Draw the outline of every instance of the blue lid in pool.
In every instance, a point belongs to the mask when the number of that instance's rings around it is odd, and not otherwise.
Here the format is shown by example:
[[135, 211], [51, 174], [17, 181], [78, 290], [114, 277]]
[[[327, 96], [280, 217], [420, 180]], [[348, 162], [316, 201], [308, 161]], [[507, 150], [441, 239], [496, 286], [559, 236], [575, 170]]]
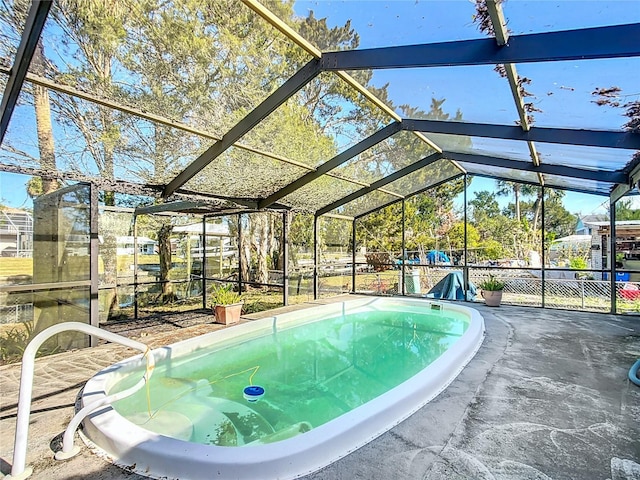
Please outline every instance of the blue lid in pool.
[[249, 401], [252, 402], [256, 401], [264, 395], [265, 391], [263, 387], [255, 385], [251, 385], [244, 388], [243, 393], [244, 398]]

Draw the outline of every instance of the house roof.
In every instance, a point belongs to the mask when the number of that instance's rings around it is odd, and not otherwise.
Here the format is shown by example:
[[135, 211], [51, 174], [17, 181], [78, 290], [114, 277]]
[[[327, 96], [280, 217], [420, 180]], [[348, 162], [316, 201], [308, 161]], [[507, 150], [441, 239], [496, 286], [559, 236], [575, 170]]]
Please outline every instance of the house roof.
[[[132, 244], [136, 241], [136, 237], [130, 236], [118, 236], [116, 240], [118, 244], [122, 245], [123, 244]], [[137, 245], [148, 244], [157, 244], [157, 241], [154, 240], [147, 237], [141, 236], [137, 236]]]
[[[214, 223], [206, 222], [206, 232], [208, 235], [229, 236], [230, 232], [228, 224], [224, 223]], [[175, 226], [173, 229], [174, 232], [183, 233], [202, 234], [203, 228], [202, 223], [188, 224], [190, 225]]]
[[583, 223], [581, 224], [588, 225], [586, 224], [592, 225], [596, 224], [598, 222], [604, 222], [608, 223], [608, 215], [606, 214], [597, 214], [595, 215], [588, 215], [582, 216], [579, 220]]

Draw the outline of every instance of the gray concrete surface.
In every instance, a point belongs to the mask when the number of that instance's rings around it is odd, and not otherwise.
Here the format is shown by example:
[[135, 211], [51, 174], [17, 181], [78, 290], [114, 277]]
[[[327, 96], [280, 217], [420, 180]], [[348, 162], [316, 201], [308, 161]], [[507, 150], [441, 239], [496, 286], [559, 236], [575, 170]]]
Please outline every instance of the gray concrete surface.
[[[306, 478], [310, 480], [331, 479], [494, 479], [498, 480], [587, 479], [640, 480], [640, 388], [627, 380], [628, 369], [640, 355], [640, 317], [607, 315], [503, 306], [498, 308], [475, 305], [485, 318], [487, 336], [477, 355], [452, 384], [434, 400], [391, 430], [361, 448]], [[53, 461], [53, 450], [72, 415], [75, 398], [83, 383], [98, 370], [134, 352], [112, 345], [38, 359], [27, 461], [34, 469], [33, 480], [78, 479], [143, 479], [138, 475], [121, 470], [95, 455], [84, 446], [80, 455], [66, 462]], [[3, 397], [0, 412], [0, 472], [9, 473], [12, 457], [19, 370], [16, 366], [0, 367], [0, 391]], [[136, 335], [153, 346], [163, 345], [221, 327], [205, 323], [155, 334], [136, 329]]]

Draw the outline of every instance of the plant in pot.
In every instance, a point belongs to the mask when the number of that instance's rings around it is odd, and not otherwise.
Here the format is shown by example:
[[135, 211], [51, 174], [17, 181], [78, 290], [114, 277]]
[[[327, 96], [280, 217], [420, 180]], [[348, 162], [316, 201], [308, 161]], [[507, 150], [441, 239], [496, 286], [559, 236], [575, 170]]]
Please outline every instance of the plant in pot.
[[232, 285], [230, 284], [215, 286], [211, 294], [211, 306], [215, 314], [216, 322], [226, 325], [236, 323], [239, 321], [243, 304], [242, 298], [240, 294], [232, 290]]
[[481, 290], [481, 294], [484, 299], [487, 306], [499, 306], [501, 302], [502, 298], [502, 294], [505, 286], [505, 282], [500, 280], [496, 278], [491, 274], [488, 279], [483, 280], [479, 285], [479, 287]]

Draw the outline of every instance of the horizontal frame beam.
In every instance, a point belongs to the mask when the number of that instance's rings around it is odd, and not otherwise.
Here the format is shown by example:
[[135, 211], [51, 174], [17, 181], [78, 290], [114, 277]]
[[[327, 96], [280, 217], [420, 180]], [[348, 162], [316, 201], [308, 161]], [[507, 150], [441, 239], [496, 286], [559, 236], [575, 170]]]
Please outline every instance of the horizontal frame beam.
[[531, 127], [529, 131], [525, 131], [519, 126], [492, 124], [412, 119], [403, 119], [402, 125], [405, 130], [456, 135], [460, 135], [523, 141], [533, 141], [545, 143], [563, 144], [609, 148], [616, 148], [634, 150], [640, 149], [640, 133], [578, 129], [570, 129], [539, 127]]
[[217, 142], [203, 153], [167, 184], [163, 192], [163, 197], [168, 197], [197, 174], [205, 167], [235, 143], [240, 138], [321, 73], [320, 63], [317, 59], [313, 59], [291, 77], [260, 104], [226, 133], [221, 140]]
[[629, 57], [640, 56], [640, 23], [633, 24], [599, 27], [553, 32], [511, 36], [507, 45], [501, 47], [492, 39], [483, 39], [355, 50], [350, 50], [322, 53], [322, 69], [331, 71], [336, 70], [353, 70], [477, 65], [561, 61]]
[[3, 142], [14, 110], [26, 76], [50, 10], [52, 4], [52, 0], [34, 0], [29, 11], [21, 39], [9, 77], [6, 84], [0, 107], [0, 145]]
[[[104, 106], [112, 109], [166, 126], [207, 138], [216, 141], [220, 141], [221, 137], [213, 133], [199, 129], [193, 127], [184, 123], [180, 122], [151, 113], [120, 104], [66, 85], [61, 84], [43, 77], [29, 73], [27, 73], [25, 81], [42, 86], [51, 90], [78, 98]], [[297, 161], [238, 142], [235, 142], [233, 147], [269, 158], [310, 171], [315, 171], [313, 167]], [[361, 182], [356, 180], [335, 176], [338, 178], [362, 186], [369, 186], [365, 182]], [[0, 65], [0, 73], [9, 74], [11, 70]], [[334, 176], [330, 171], [327, 176]]]
[[442, 180], [434, 184], [411, 193], [412, 194], [408, 195], [403, 199], [397, 199], [376, 207], [366, 212], [360, 214], [354, 217], [354, 220], [357, 220], [365, 216], [387, 207], [394, 204], [402, 201], [406, 201], [411, 198], [424, 192], [437, 187], [446, 183], [457, 179], [461, 177], [464, 177], [464, 173], [461, 172], [457, 174], [448, 178]]
[[627, 184], [620, 184], [615, 186], [612, 190], [610, 194], [610, 203], [614, 204], [623, 197], [630, 191], [631, 191], [631, 187]]
[[148, 214], [167, 212], [180, 212], [191, 209], [211, 207], [212, 206], [203, 202], [187, 201], [176, 201], [172, 202], [151, 205], [138, 207], [136, 208], [134, 213], [135, 215]]
[[593, 170], [562, 165], [543, 164], [536, 166], [532, 163], [523, 161], [508, 159], [499, 157], [451, 152], [446, 151], [443, 155], [444, 158], [468, 163], [488, 165], [503, 168], [567, 177], [581, 179], [611, 183], [626, 183], [628, 178], [624, 172], [616, 171]]
[[[608, 197], [608, 193], [601, 192], [593, 190], [582, 188], [576, 188], [564, 186], [549, 185], [549, 184], [542, 185], [538, 182], [533, 182], [525, 180], [517, 180], [518, 183], [539, 187], [543, 187], [547, 189], [551, 189], [560, 190], [599, 196]], [[507, 178], [506, 176], [498, 175], [494, 175], [483, 173], [470, 173], [469, 175], [473, 177], [479, 177], [491, 179], [496, 180], [503, 180], [512, 182], [515, 180], [512, 178]]]
[[299, 189], [354, 157], [388, 138], [401, 130], [401, 122], [393, 122], [385, 127], [319, 166], [316, 170], [308, 173], [259, 202], [258, 207], [262, 209], [268, 207], [278, 200]]
[[392, 182], [408, 175], [443, 158], [442, 153], [436, 153], [426, 157], [381, 179], [373, 183], [368, 187], [363, 188], [344, 197], [320, 209], [316, 213], [317, 216], [324, 215], [332, 210], [352, 201]]

